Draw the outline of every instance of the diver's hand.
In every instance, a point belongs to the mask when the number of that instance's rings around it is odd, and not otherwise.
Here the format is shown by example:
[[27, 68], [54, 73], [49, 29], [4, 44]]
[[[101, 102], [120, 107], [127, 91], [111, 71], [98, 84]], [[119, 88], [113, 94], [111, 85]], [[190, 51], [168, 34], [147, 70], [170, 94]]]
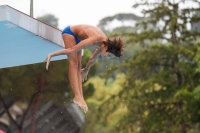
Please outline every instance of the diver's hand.
[[44, 61], [45, 63], [46, 61], [46, 70], [48, 70], [48, 67], [52, 56], [53, 55], [49, 54], [48, 55]]
[[88, 70], [84, 68], [82, 69], [81, 70], [82, 82], [83, 82], [87, 80]]

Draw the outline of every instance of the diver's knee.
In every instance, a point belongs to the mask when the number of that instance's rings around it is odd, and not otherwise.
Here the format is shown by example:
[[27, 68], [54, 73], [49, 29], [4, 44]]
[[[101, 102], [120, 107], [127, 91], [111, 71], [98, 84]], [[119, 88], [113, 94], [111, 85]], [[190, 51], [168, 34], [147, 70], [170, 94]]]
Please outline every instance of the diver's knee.
[[69, 65], [73, 67], [78, 69], [78, 62], [74, 61], [69, 61]]

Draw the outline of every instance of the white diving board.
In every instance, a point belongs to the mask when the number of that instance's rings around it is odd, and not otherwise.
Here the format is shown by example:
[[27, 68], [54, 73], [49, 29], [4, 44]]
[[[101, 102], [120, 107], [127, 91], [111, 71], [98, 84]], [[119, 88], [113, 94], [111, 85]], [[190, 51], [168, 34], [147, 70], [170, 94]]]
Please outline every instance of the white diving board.
[[[9, 6], [5, 5], [0, 5], [0, 68], [4, 68], [18, 66], [43, 62], [48, 54], [54, 51], [64, 49], [64, 44], [62, 38], [61, 31], [48, 25], [41, 22]], [[68, 57], [65, 55], [60, 55], [62, 56], [57, 56], [52, 58], [51, 60], [58, 60], [65, 59]]]

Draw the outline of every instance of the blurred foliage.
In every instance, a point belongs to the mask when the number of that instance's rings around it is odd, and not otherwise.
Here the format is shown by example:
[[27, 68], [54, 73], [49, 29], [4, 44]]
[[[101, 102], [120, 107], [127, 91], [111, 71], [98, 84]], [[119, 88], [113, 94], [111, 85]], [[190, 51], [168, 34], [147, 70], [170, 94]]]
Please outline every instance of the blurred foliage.
[[[45, 68], [46, 64], [45, 63], [41, 63], [23, 66], [8, 68], [0, 69], [0, 87], [1, 93], [9, 97], [16, 97], [21, 101], [27, 101], [33, 94], [34, 93], [38, 91], [38, 88], [40, 84], [39, 79], [41, 75], [44, 80], [43, 96], [43, 100], [48, 101], [53, 99], [60, 103], [67, 103], [65, 102], [73, 97], [73, 95], [70, 84], [68, 78], [68, 61], [66, 60], [62, 60], [58, 61], [51, 61], [48, 72]], [[91, 56], [91, 52], [89, 50], [85, 50], [84, 55], [82, 58], [82, 61], [83, 65], [87, 63], [87, 59], [88, 61]], [[86, 94], [85, 94], [87, 98], [87, 91], [89, 91], [91, 97], [92, 93], [90, 91], [95, 89], [91, 86], [93, 85], [88, 85], [84, 90]], [[89, 71], [94, 72], [95, 70], [95, 66]], [[87, 75], [90, 76], [91, 74]]]
[[[69, 65], [67, 60], [61, 60], [57, 61], [51, 61], [50, 65], [49, 66], [49, 70], [47, 71], [45, 67], [47, 63], [41, 63], [28, 65], [9, 68], [0, 69], [0, 91], [3, 96], [2, 97], [15, 99], [16, 102], [20, 102], [28, 104], [28, 106], [33, 106], [29, 104], [33, 104], [35, 103], [31, 102], [32, 98], [38, 94], [42, 95], [41, 96], [41, 100], [39, 102], [40, 106], [41, 106], [47, 102], [52, 100], [57, 103], [61, 105], [64, 105], [70, 102], [74, 95], [71, 88], [70, 83], [68, 79], [68, 65]], [[87, 84], [89, 85], [85, 85], [84, 91], [85, 97], [86, 98], [93, 95], [94, 91], [94, 88], [92, 84]], [[86, 61], [91, 57], [91, 53], [89, 50], [85, 50], [85, 52], [82, 58], [82, 63], [84, 64], [88, 63]], [[21, 121], [18, 121], [19, 127], [23, 127], [23, 125], [20, 125]], [[91, 70], [91, 71], [95, 71], [95, 65]], [[25, 110], [23, 115], [25, 115], [26, 111]], [[90, 73], [89, 76], [91, 75]]]
[[52, 14], [47, 14], [45, 15], [44, 15], [40, 17], [36, 18], [39, 20], [44, 23], [49, 25], [55, 28], [58, 28], [58, 18]]
[[105, 27], [111, 23], [112, 21], [117, 20], [121, 22], [123, 25], [124, 21], [137, 21], [141, 19], [142, 19], [142, 18], [134, 14], [130, 13], [120, 13], [118, 14], [117, 14], [113, 16], [109, 16], [104, 18], [100, 20], [98, 25], [97, 26], [103, 30], [105, 31]]
[[[106, 106], [105, 108], [100, 111], [98, 111], [100, 105], [107, 102], [110, 98], [119, 93], [122, 89], [122, 85], [126, 79], [124, 74], [117, 74], [117, 80], [112, 81], [114, 80], [111, 78], [107, 80], [109, 80], [106, 85], [104, 83], [106, 79], [98, 77], [99, 76], [91, 78], [87, 81], [87, 84], [91, 84], [90, 83], [94, 84], [95, 92], [92, 97], [91, 97], [87, 99], [87, 103], [89, 107], [89, 111], [86, 113], [85, 118], [86, 121], [85, 124], [84, 132], [87, 133], [93, 132], [97, 133], [108, 132], [114, 132], [118, 133], [118, 132], [115, 127], [118, 126], [118, 121], [123, 117], [127, 110], [127, 109], [123, 107], [126, 106], [122, 103], [118, 104], [117, 105], [115, 101], [113, 101], [109, 108]], [[109, 122], [105, 124], [100, 120], [104, 118], [100, 115], [102, 114], [110, 108], [114, 109], [117, 109], [115, 110], [111, 110], [114, 112], [108, 116], [108, 118]], [[120, 106], [122, 108], [116, 108], [116, 106]]]
[[[194, 133], [195, 129], [198, 133], [198, 126], [200, 118], [199, 105], [200, 102], [199, 83], [200, 74], [198, 70], [200, 68], [199, 63], [199, 52], [200, 45], [196, 44], [189, 47], [185, 46], [161, 45], [152, 45], [149, 49], [145, 49], [137, 52], [137, 54], [130, 60], [128, 60], [122, 65], [129, 70], [123, 74], [118, 74], [116, 80], [111, 79], [107, 79], [107, 84], [103, 84], [106, 79], [96, 78], [89, 79], [88, 83], [93, 82], [94, 86], [96, 90], [93, 96], [87, 100], [89, 107], [89, 111], [86, 116], [86, 125], [85, 132], [111, 132], [115, 133], [134, 132], [150, 133], [161, 132], [178, 133], [179, 122], [183, 123], [188, 132]], [[180, 58], [178, 63], [175, 61], [177, 60], [176, 55]], [[181, 77], [181, 81], [177, 81], [179, 76]], [[98, 109], [100, 113], [93, 113]]]
[[[140, 132], [146, 132], [150, 133], [166, 131], [165, 132], [173, 133], [181, 132], [180, 130], [188, 131], [190, 126], [194, 124], [198, 124], [200, 117], [199, 110], [200, 106], [199, 105], [200, 99], [194, 95], [196, 95], [195, 91], [199, 84], [200, 73], [195, 71], [194, 72], [195, 68], [198, 68], [197, 63], [194, 59], [198, 54], [197, 48], [200, 45], [189, 46], [191, 47], [168, 45], [170, 46], [160, 46], [156, 45], [147, 50], [143, 50], [141, 51], [129, 61], [124, 64], [128, 69], [126, 81], [124, 84], [124, 89], [115, 97], [119, 97], [121, 99], [125, 99], [127, 108], [128, 106], [128, 112], [126, 116], [121, 120], [119, 129], [124, 130], [124, 129], [128, 130], [138, 125], [137, 127], [140, 128]], [[177, 54], [179, 57], [177, 63], [176, 58]], [[101, 107], [103, 110], [104, 106]], [[112, 104], [111, 102], [108, 104]]]
[[[200, 46], [197, 42], [200, 34], [197, 30], [194, 31], [189, 29], [187, 25], [194, 24], [200, 21], [200, 17], [195, 13], [200, 10], [199, 6], [195, 8], [185, 7], [187, 8], [181, 8], [181, 4], [186, 5], [190, 3], [188, 0], [177, 1], [159, 0], [155, 2], [151, 2], [147, 0], [143, 0], [133, 6], [134, 7], [143, 6], [148, 7], [143, 10], [144, 15], [143, 19], [137, 21], [136, 27], [130, 28], [123, 27], [118, 27], [112, 31], [107, 31], [105, 32], [109, 37], [122, 36], [126, 45], [125, 52], [128, 56], [122, 60], [114, 62], [114, 60], [110, 61], [103, 61], [97, 70], [102, 69], [100, 79], [95, 79], [94, 84], [98, 84], [98, 91], [101, 91], [100, 85], [104, 91], [100, 92], [92, 98], [89, 108], [92, 112], [89, 111], [87, 115], [92, 117], [86, 119], [86, 126], [85, 133], [96, 132], [129, 133], [199, 133], [200, 131], [199, 125], [200, 119], [200, 90], [199, 83], [200, 75], [199, 71], [200, 65], [199, 63], [200, 59], [199, 53]], [[121, 87], [114, 91], [110, 88], [105, 95], [106, 86], [113, 84], [118, 80], [116, 75], [118, 75], [123, 72], [124, 78]], [[104, 26], [113, 19], [110, 16], [103, 19], [105, 21]], [[200, 1], [192, 0], [196, 5], [200, 5]], [[97, 110], [98, 108], [98, 114], [91, 113]], [[112, 92], [116, 92], [111, 95], [109, 94]], [[104, 81], [105, 84], [99, 84]], [[119, 110], [120, 114], [117, 113]]]
[[145, 19], [136, 24], [140, 29], [136, 32], [132, 34], [136, 37], [131, 40], [133, 41], [137, 41], [142, 42], [148, 39], [153, 40], [158, 39], [165, 40], [165, 42], [170, 42], [174, 44], [178, 44], [187, 45], [193, 43], [196, 38], [200, 36], [200, 32], [198, 31], [191, 31], [188, 27], [187, 25], [190, 25], [199, 21], [200, 21], [200, 16], [196, 15], [196, 14], [200, 9], [199, 7], [194, 8], [189, 6], [184, 8], [180, 8], [182, 4], [186, 5], [192, 2], [197, 5], [199, 5], [199, 2], [195, 0], [187, 1], [189, 0], [175, 1], [163, 0], [159, 0], [156, 2], [150, 2], [147, 0], [143, 0], [145, 1], [136, 4], [132, 7], [144, 6], [148, 6], [149, 8], [148, 9], [144, 9], [143, 12]]

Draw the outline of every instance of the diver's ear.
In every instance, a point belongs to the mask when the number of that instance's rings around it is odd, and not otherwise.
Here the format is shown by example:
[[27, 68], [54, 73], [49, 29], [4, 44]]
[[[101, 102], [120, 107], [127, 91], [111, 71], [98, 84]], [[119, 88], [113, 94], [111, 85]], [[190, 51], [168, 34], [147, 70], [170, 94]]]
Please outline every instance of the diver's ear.
[[104, 40], [102, 43], [104, 47], [106, 46], [106, 42]]
[[106, 47], [105, 43], [103, 42], [102, 41], [101, 46]]

